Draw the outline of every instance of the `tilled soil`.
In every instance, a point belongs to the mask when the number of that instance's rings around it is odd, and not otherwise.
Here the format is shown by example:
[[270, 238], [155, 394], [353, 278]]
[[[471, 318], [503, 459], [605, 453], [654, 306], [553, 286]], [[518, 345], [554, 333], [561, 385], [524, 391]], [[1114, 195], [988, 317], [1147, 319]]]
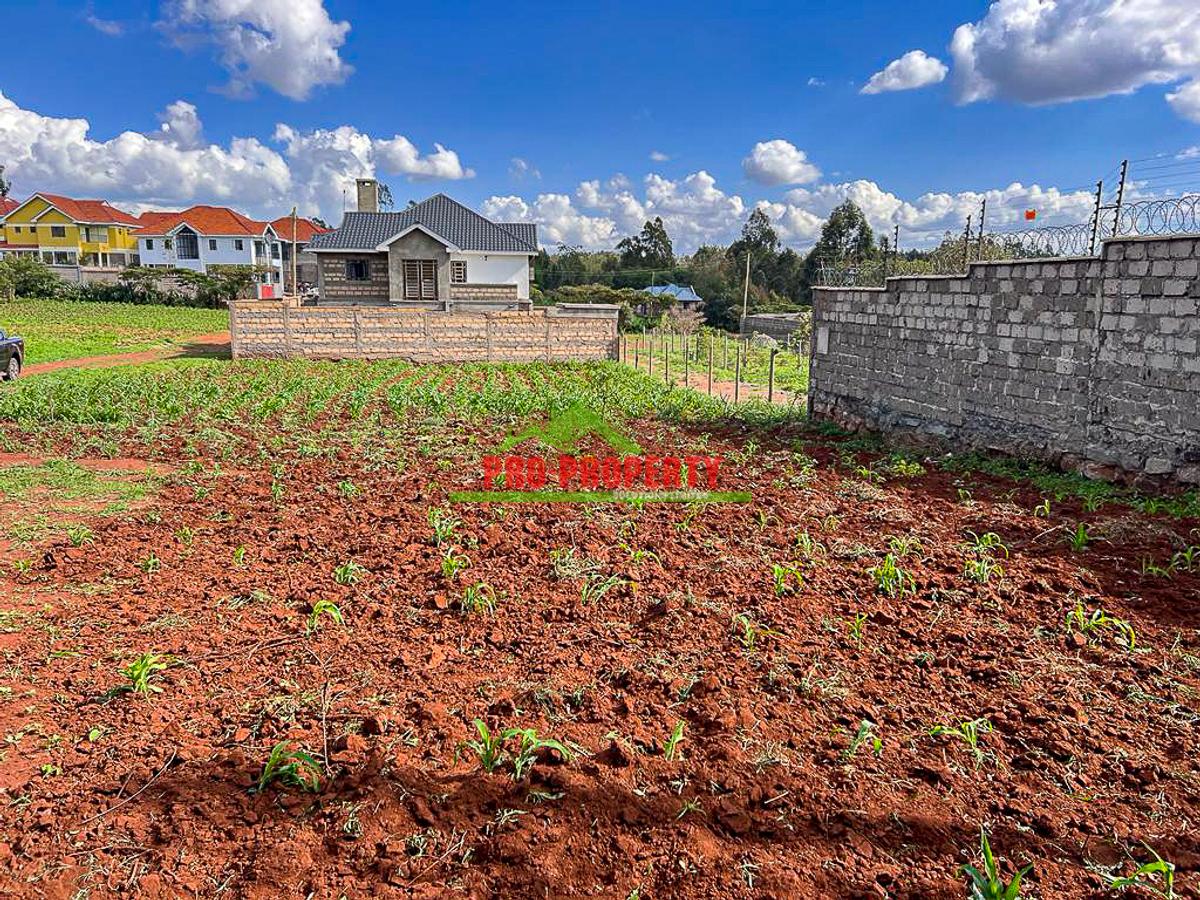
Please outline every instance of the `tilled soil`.
[[[452, 488], [479, 487], [476, 457], [442, 458], [451, 441], [426, 443], [386, 467], [345, 446], [328, 459], [290, 458], [285, 473], [253, 460], [198, 478], [173, 477], [147, 511], [93, 522], [93, 542], [46, 541], [31, 572], [8, 574], [0, 620], [0, 893], [17, 896], [280, 897], [964, 897], [959, 865], [976, 861], [981, 826], [1008, 870], [1032, 861], [1028, 897], [1111, 897], [1103, 873], [1127, 874], [1153, 850], [1177, 865], [1177, 893], [1198, 897], [1200, 789], [1200, 570], [1143, 575], [1143, 560], [1161, 563], [1200, 538], [1200, 522], [1052, 499], [1048, 516], [1033, 514], [1042, 497], [1026, 485], [938, 471], [876, 483], [860, 476], [835, 440], [794, 433], [701, 435], [644, 422], [633, 431], [644, 448], [700, 447], [724, 458], [722, 489], [753, 491], [752, 505], [453, 506], [461, 524], [437, 547], [427, 517]], [[532, 728], [575, 749], [570, 759], [544, 749], [527, 777], [515, 781], [510, 760], [489, 775], [466, 743], [477, 718], [494, 728]], [[316, 794], [277, 784], [253, 790], [271, 748], [284, 740], [309, 750], [323, 771]], [[173, 658], [148, 697], [119, 692], [122, 666], [149, 650]], [[965, 576], [971, 534], [996, 533], [1008, 549], [990, 554], [1002, 569], [981, 585]], [[1132, 651], [1112, 626], [1082, 634], [1063, 625], [1077, 603], [1128, 621], [1137, 632]], [[867, 571], [883, 564], [891, 536], [912, 539], [892, 549], [913, 580], [888, 597]], [[332, 600], [345, 618], [307, 632], [316, 601]], [[982, 719], [977, 747], [932, 729]], [[464, 612], [464, 591], [483, 583], [496, 612]], [[364, 568], [355, 584], [337, 582], [334, 570], [351, 560]], [[446, 550], [470, 563], [453, 578], [442, 572]], [[1080, 551], [1066, 541], [1082, 521], [1092, 540]], [[183, 453], [168, 450], [160, 464], [184, 467]], [[472, 434], [472, 455], [496, 438]], [[674, 754], [663, 748], [682, 722]]]

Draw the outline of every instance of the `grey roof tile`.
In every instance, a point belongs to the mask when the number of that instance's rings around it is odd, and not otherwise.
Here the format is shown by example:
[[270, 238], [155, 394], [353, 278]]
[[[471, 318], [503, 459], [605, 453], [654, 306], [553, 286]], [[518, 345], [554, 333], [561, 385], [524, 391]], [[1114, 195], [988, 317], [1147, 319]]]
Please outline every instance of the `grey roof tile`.
[[398, 233], [415, 224], [425, 227], [462, 250], [480, 252], [512, 252], [533, 254], [537, 252], [536, 225], [523, 223], [509, 224], [495, 223], [445, 195], [439, 193], [404, 210], [378, 213], [346, 212], [340, 228], [314, 237], [309, 248], [321, 250], [372, 250]]

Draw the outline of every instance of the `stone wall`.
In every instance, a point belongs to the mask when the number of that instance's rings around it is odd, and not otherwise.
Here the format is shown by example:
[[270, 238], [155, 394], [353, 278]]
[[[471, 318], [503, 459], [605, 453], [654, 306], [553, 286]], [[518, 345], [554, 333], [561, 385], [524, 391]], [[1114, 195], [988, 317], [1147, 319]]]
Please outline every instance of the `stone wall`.
[[745, 335], [764, 335], [785, 344], [796, 330], [806, 330], [810, 314], [803, 312], [794, 313], [762, 314], [754, 314], [743, 317], [740, 323], [740, 334]]
[[1193, 237], [1106, 240], [1098, 257], [974, 263], [966, 276], [889, 278], [885, 288], [816, 288], [809, 406], [814, 416], [847, 424], [936, 436], [958, 445], [1029, 455], [1107, 478], [1126, 473], [1174, 477], [1188, 484], [1200, 481], [1200, 239]]
[[[353, 252], [341, 253], [323, 252], [315, 255], [319, 257], [318, 289], [321, 297], [333, 302], [387, 302], [389, 295], [388, 254]], [[346, 278], [346, 263], [349, 259], [367, 261], [369, 278], [365, 281], [351, 281]]]
[[262, 357], [298, 357], [331, 359], [396, 357], [418, 362], [479, 361], [559, 361], [617, 358], [617, 306], [595, 305], [585, 314], [548, 307], [524, 312], [455, 313], [385, 306], [298, 306], [290, 299], [277, 301], [235, 301], [229, 305], [233, 358]]

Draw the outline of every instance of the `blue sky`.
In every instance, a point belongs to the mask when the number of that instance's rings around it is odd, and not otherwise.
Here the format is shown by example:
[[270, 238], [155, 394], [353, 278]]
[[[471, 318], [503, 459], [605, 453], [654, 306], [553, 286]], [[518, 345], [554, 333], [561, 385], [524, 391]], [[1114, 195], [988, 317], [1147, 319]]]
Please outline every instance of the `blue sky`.
[[[442, 190], [492, 215], [538, 221], [544, 241], [609, 246], [649, 215], [663, 215], [682, 249], [731, 238], [753, 206], [763, 204], [790, 244], [810, 245], [827, 210], [847, 196], [859, 201], [879, 229], [899, 223], [909, 243], [923, 243], [960, 224], [985, 194], [1000, 225], [1032, 206], [1046, 222], [1086, 219], [1087, 191], [1125, 156], [1155, 167], [1200, 144], [1200, 7], [1190, 0], [1062, 0], [1028, 26], [1033, 0], [903, 4], [607, 4], [602, 11], [516, 3], [440, 5], [436, 11], [346, 0], [195, 0], [80, 4], [7, 2], [7, 33], [37, 35], [54, 22], [54, 56], [41, 41], [8, 41], [0, 77], [0, 155], [18, 196], [40, 189], [107, 198], [139, 209], [221, 201], [258, 215], [280, 214], [292, 203], [336, 221], [343, 186], [359, 175], [378, 174], [402, 201]], [[1200, 159], [1183, 155], [1178, 171], [1186, 187]], [[1143, 188], [1176, 186], [1162, 177]]]

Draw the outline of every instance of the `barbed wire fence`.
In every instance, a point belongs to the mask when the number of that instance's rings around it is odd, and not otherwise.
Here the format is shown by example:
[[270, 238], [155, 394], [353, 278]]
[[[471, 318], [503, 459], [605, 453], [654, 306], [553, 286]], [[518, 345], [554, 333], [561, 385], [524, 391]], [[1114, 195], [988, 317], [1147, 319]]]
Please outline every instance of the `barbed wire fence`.
[[[889, 276], [965, 274], [971, 262], [1019, 259], [1098, 256], [1104, 240], [1121, 237], [1200, 234], [1200, 155], [1180, 154], [1174, 157], [1149, 157], [1138, 160], [1124, 160], [1090, 188], [1093, 197], [1091, 214], [1086, 221], [1058, 222], [1023, 229], [989, 230], [988, 198], [982, 198], [978, 211], [967, 216], [960, 236], [947, 233], [939, 245], [927, 250], [902, 251], [900, 225], [894, 225], [885, 250], [867, 259], [848, 257], [820, 259], [818, 264], [819, 284], [826, 286], [882, 286]], [[1047, 199], [1041, 190], [1002, 197], [1006, 206], [1019, 208]], [[1083, 192], [1085, 186], [1057, 192], [1059, 197]], [[1027, 219], [1038, 213], [1032, 209], [1022, 212]], [[1070, 214], [1051, 213], [1050, 220]]]

